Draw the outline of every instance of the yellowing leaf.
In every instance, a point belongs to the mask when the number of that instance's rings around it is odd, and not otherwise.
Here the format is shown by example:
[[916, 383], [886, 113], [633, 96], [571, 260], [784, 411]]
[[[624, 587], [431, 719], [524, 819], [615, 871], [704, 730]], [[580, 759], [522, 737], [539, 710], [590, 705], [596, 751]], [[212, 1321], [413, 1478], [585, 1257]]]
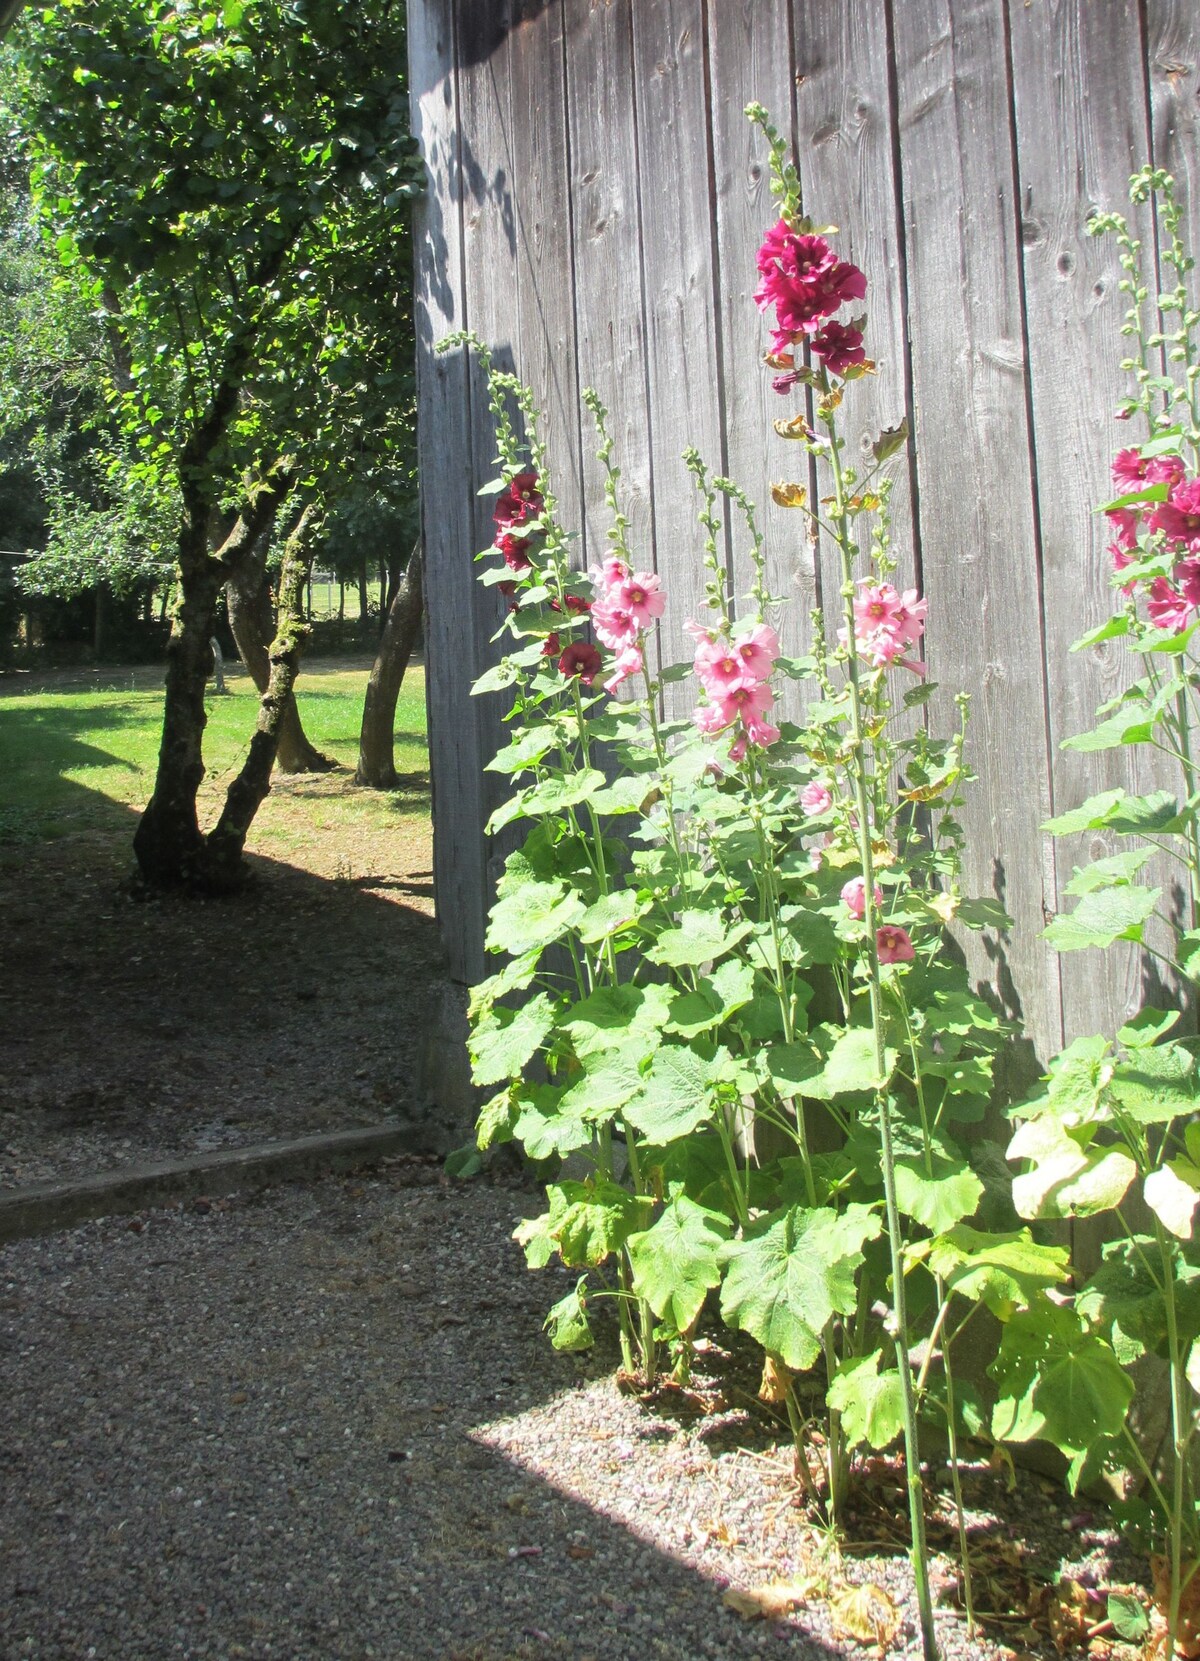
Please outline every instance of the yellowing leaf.
[[889, 1646], [897, 1634], [900, 1624], [900, 1611], [890, 1595], [874, 1583], [868, 1582], [858, 1586], [848, 1587], [830, 1602], [830, 1611], [835, 1635], [852, 1637], [860, 1643], [877, 1645], [881, 1651]]
[[898, 793], [902, 799], [919, 803], [929, 802], [942, 795], [960, 776], [960, 769], [953, 769], [946, 774], [926, 785], [909, 790], [903, 790]]
[[766, 354], [763, 359], [765, 366], [778, 371], [790, 371], [794, 366], [794, 355], [788, 352]]
[[777, 419], [773, 422], [775, 432], [782, 438], [792, 440], [803, 440], [812, 436], [812, 430], [803, 414], [799, 414], [787, 420]]
[[842, 372], [842, 378], [846, 381], [852, 381], [870, 374], [876, 373], [877, 366], [874, 360], [864, 359], [861, 363], [848, 365]]
[[795, 482], [772, 483], [770, 489], [773, 502], [778, 506], [786, 508], [805, 508], [807, 501], [807, 489]]
[[885, 839], [872, 839], [873, 864], [877, 870], [890, 868], [896, 864], [897, 855]]
[[929, 901], [930, 909], [945, 923], [949, 925], [957, 911], [959, 902], [957, 897], [946, 892], [940, 892]]
[[1146, 1204], [1168, 1230], [1182, 1240], [1191, 1240], [1193, 1231], [1193, 1215], [1200, 1193], [1180, 1177], [1171, 1166], [1164, 1166], [1146, 1177], [1143, 1186], [1143, 1193]]
[[826, 396], [821, 399], [818, 405], [818, 413], [822, 419], [828, 420], [842, 401], [843, 395], [840, 387], [834, 387]]
[[762, 1377], [758, 1394], [759, 1399], [769, 1404], [776, 1405], [785, 1402], [792, 1382], [793, 1373], [777, 1358], [767, 1353], [764, 1362]]
[[818, 1588], [818, 1583], [811, 1580], [796, 1582], [774, 1582], [745, 1591], [731, 1589], [724, 1594], [723, 1603], [747, 1620], [765, 1619], [774, 1620], [780, 1619], [806, 1602]]

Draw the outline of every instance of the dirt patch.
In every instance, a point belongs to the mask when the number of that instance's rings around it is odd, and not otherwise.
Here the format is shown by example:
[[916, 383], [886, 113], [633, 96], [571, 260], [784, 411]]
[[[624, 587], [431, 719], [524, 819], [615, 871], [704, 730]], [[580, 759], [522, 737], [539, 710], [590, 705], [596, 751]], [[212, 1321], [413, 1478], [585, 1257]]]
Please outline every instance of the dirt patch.
[[[430, 824], [420, 805], [424, 779], [389, 797], [356, 790], [346, 770], [317, 778], [280, 778], [261, 811], [250, 841], [253, 882], [236, 900], [131, 897], [133, 813], [112, 802], [88, 816], [87, 828], [52, 842], [0, 847], [0, 1005], [0, 1186], [92, 1173], [154, 1158], [407, 1116], [414, 1112], [417, 1066], [443, 983], [442, 955], [433, 916]], [[217, 783], [203, 798], [204, 817], [216, 813]]]

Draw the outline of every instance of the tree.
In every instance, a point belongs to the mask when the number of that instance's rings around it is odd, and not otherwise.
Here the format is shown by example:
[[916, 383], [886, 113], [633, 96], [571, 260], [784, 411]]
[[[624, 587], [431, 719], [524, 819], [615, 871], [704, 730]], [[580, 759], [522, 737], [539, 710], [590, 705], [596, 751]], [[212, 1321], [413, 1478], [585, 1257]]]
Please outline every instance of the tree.
[[[137, 453], [130, 476], [174, 493], [180, 512], [174, 552], [178, 591], [168, 652], [163, 734], [154, 791], [134, 838], [139, 864], [148, 881], [208, 886], [231, 879], [227, 858], [211, 859], [196, 811], [213, 616], [220, 590], [254, 546], [254, 526], [290, 494], [321, 504], [345, 478], [392, 466], [411, 395], [411, 363], [406, 360], [408, 272], [393, 269], [396, 233], [422, 174], [407, 128], [403, 6], [394, 0], [363, 9], [325, 0], [228, 0], [218, 12], [185, 0], [63, 0], [55, 10], [30, 14], [20, 31], [30, 94], [26, 107], [35, 203], [64, 268], [101, 301], [128, 368], [128, 386], [112, 384], [109, 399]], [[213, 523], [233, 510], [235, 527], [214, 551], [209, 542]]]

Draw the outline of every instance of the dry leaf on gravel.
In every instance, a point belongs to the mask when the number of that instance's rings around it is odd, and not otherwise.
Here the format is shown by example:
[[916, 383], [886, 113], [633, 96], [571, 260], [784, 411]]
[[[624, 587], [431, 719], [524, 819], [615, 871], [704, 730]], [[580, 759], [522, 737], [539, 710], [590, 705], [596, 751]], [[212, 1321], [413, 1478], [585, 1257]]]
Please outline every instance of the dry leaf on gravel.
[[1101, 1619], [1097, 1605], [1088, 1589], [1077, 1582], [1069, 1580], [1060, 1580], [1054, 1587], [1049, 1600], [1047, 1615], [1050, 1634], [1060, 1654], [1072, 1649], [1086, 1647], [1091, 1628]]
[[[1176, 1653], [1187, 1661], [1195, 1661], [1200, 1655], [1200, 1574], [1195, 1563], [1185, 1562], [1183, 1566], [1184, 1585], [1180, 1600], [1176, 1642]], [[1164, 1620], [1168, 1617], [1170, 1594], [1170, 1564], [1166, 1557], [1157, 1554], [1150, 1559], [1154, 1601]]]
[[848, 1586], [829, 1603], [835, 1635], [850, 1637], [861, 1643], [876, 1645], [881, 1653], [891, 1644], [900, 1627], [900, 1611], [889, 1594], [871, 1581], [855, 1586]]
[[803, 1606], [816, 1590], [816, 1583], [810, 1579], [797, 1582], [775, 1582], [747, 1590], [730, 1589], [724, 1594], [723, 1603], [748, 1621], [758, 1619], [779, 1620], [796, 1608]]
[[785, 1365], [770, 1353], [765, 1358], [760, 1386], [758, 1394], [760, 1400], [768, 1404], [777, 1405], [786, 1401], [792, 1383], [793, 1375]]

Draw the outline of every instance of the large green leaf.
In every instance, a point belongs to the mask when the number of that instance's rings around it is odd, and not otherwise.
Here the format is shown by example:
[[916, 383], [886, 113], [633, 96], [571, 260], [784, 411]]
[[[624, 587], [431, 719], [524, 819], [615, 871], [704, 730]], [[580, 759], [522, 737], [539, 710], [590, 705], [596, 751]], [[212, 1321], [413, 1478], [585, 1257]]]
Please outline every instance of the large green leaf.
[[752, 925], [746, 921], [729, 926], [717, 911], [696, 909], [681, 913], [675, 927], [663, 931], [646, 955], [653, 962], [672, 967], [694, 967], [725, 956], [751, 931]]
[[474, 1083], [480, 1086], [500, 1083], [517, 1076], [549, 1035], [554, 1025], [554, 1005], [548, 994], [542, 993], [516, 1010], [496, 1005], [473, 1027], [468, 1044]]
[[638, 1094], [629, 1101], [624, 1110], [627, 1121], [659, 1147], [691, 1133], [712, 1116], [714, 1078], [728, 1059], [726, 1052], [718, 1051], [715, 1058], [708, 1059], [693, 1047], [675, 1044], [663, 1044], [655, 1053]]
[[[1111, 1242], [1103, 1248], [1103, 1263], [1076, 1298], [1076, 1308], [1087, 1324], [1108, 1338], [1119, 1355], [1129, 1353], [1130, 1358], [1144, 1349], [1165, 1355], [1168, 1327], [1162, 1284], [1164, 1267], [1157, 1243], [1150, 1235]], [[1200, 1270], [1187, 1261], [1180, 1250], [1170, 1254], [1175, 1277], [1176, 1322], [1181, 1344], [1200, 1336]]]
[[1154, 857], [1156, 850], [1152, 847], [1137, 847], [1074, 869], [1073, 875], [1066, 885], [1064, 892], [1072, 896], [1079, 896], [1108, 887], [1128, 885], [1142, 867]]
[[1049, 1441], [1069, 1457], [1077, 1456], [1099, 1437], [1119, 1435], [1135, 1388], [1108, 1343], [1084, 1332], [1075, 1313], [1042, 1299], [1033, 1308], [1016, 1313], [1004, 1328], [999, 1354], [988, 1370], [997, 1385], [998, 1395], [992, 1418], [992, 1433], [997, 1439], [1021, 1442], [1037, 1439]]
[[1154, 911], [1162, 890], [1127, 885], [1094, 891], [1085, 895], [1071, 913], [1056, 916], [1044, 931], [1045, 938], [1058, 952], [1107, 947], [1118, 939], [1141, 941], [1144, 924]]
[[544, 1159], [556, 1155], [564, 1156], [591, 1143], [597, 1126], [584, 1117], [584, 1104], [580, 1101], [572, 1110], [563, 1110], [564, 1091], [554, 1087], [538, 1085], [524, 1088], [519, 1097], [520, 1107], [514, 1126], [514, 1135], [523, 1145], [528, 1156], [533, 1159]]
[[523, 798], [523, 810], [527, 815], [560, 813], [587, 800], [606, 784], [604, 774], [594, 768], [584, 768], [572, 773], [555, 773], [526, 792]]
[[744, 1238], [725, 1247], [726, 1272], [721, 1295], [721, 1314], [729, 1326], [748, 1333], [795, 1370], [808, 1370], [820, 1354], [822, 1332], [834, 1314], [849, 1314], [855, 1309], [857, 1296], [855, 1274], [863, 1259], [862, 1244], [880, 1234], [880, 1222], [868, 1207], [851, 1204], [842, 1214], [826, 1208], [807, 1210], [799, 1206], [763, 1219], [748, 1230]]
[[1093, 1146], [1089, 1126], [1073, 1134], [1059, 1120], [1047, 1115], [1020, 1126], [1007, 1148], [1007, 1158], [1030, 1160], [1031, 1168], [1013, 1180], [1013, 1203], [1019, 1215], [1030, 1219], [1085, 1217], [1118, 1206], [1137, 1173], [1137, 1163], [1122, 1143], [1114, 1146]]
[[[897, 1054], [892, 1048], [885, 1051], [884, 1076], [879, 1076], [873, 1031], [868, 1028], [851, 1028], [843, 1030], [825, 1026], [814, 1030], [812, 1036], [821, 1056], [821, 1066], [803, 1082], [801, 1093], [814, 1099], [829, 1100], [843, 1094], [872, 1093], [886, 1084], [896, 1066]], [[789, 1051], [800, 1046], [788, 1046]]]
[[880, 1354], [876, 1352], [841, 1366], [827, 1393], [827, 1405], [841, 1415], [842, 1428], [848, 1443], [852, 1447], [866, 1443], [876, 1449], [884, 1449], [902, 1433], [904, 1426], [903, 1388], [899, 1372], [892, 1368], [879, 1373]]
[[582, 899], [561, 881], [528, 883], [497, 901], [492, 908], [486, 942], [488, 949], [517, 955], [536, 946], [544, 947], [560, 937], [579, 920], [585, 909]]
[[721, 1283], [721, 1251], [730, 1234], [730, 1221], [722, 1214], [695, 1203], [678, 1189], [651, 1228], [628, 1238], [627, 1247], [633, 1270], [635, 1293], [647, 1300], [658, 1317], [669, 1320], [678, 1332], [684, 1332], [695, 1322], [709, 1290]]
[[1132, 704], [1119, 710], [1090, 731], [1066, 739], [1062, 744], [1063, 749], [1081, 752], [1092, 752], [1116, 748], [1127, 745], [1148, 742], [1153, 735], [1153, 719], [1148, 705]]
[[671, 994], [668, 988], [652, 983], [645, 987], [626, 985], [600, 988], [573, 1006], [561, 1023], [570, 1035], [578, 1056], [583, 1059], [600, 1051], [618, 1049], [642, 1061], [657, 1048], [670, 1006]]
[[1045, 1289], [1068, 1281], [1070, 1269], [1068, 1249], [1036, 1243], [1027, 1229], [1001, 1234], [986, 1234], [961, 1223], [931, 1242], [927, 1260], [932, 1271], [944, 1280], [947, 1290], [974, 1302], [981, 1301], [1001, 1320], [1007, 1321], [1016, 1309], [1031, 1305]]
[[636, 1196], [616, 1183], [605, 1179], [596, 1179], [587, 1183], [563, 1182], [555, 1186], [562, 1199], [561, 1207], [556, 1208], [552, 1233], [564, 1264], [571, 1267], [597, 1266], [620, 1247], [629, 1236], [645, 1224], [652, 1201], [646, 1196]]
[[558, 1301], [547, 1314], [544, 1327], [550, 1334], [552, 1346], [557, 1350], [565, 1352], [578, 1352], [590, 1348], [594, 1342], [587, 1315], [585, 1291], [588, 1277], [584, 1276], [579, 1279], [574, 1290]]
[[1114, 1067], [1110, 1088], [1111, 1094], [1129, 1116], [1141, 1124], [1162, 1123], [1200, 1111], [1200, 1080], [1197, 1076], [1195, 1057], [1178, 1043], [1166, 1044], [1137, 1049], [1131, 1058]]
[[896, 1197], [900, 1212], [938, 1235], [974, 1213], [983, 1194], [984, 1185], [965, 1161], [958, 1162], [936, 1157], [932, 1159], [933, 1172], [929, 1175], [924, 1161], [917, 1155], [895, 1161]]
[[1051, 1110], [1056, 1116], [1069, 1118], [1072, 1123], [1082, 1123], [1097, 1116], [1103, 1096], [1113, 1072], [1111, 1048], [1106, 1039], [1097, 1035], [1089, 1035], [1077, 1039], [1050, 1062], [1047, 1086], [1047, 1095]]
[[603, 896], [587, 907], [575, 926], [580, 940], [587, 944], [594, 944], [608, 939], [633, 925], [637, 919], [647, 908], [648, 902], [640, 901], [635, 890], [619, 890]]

